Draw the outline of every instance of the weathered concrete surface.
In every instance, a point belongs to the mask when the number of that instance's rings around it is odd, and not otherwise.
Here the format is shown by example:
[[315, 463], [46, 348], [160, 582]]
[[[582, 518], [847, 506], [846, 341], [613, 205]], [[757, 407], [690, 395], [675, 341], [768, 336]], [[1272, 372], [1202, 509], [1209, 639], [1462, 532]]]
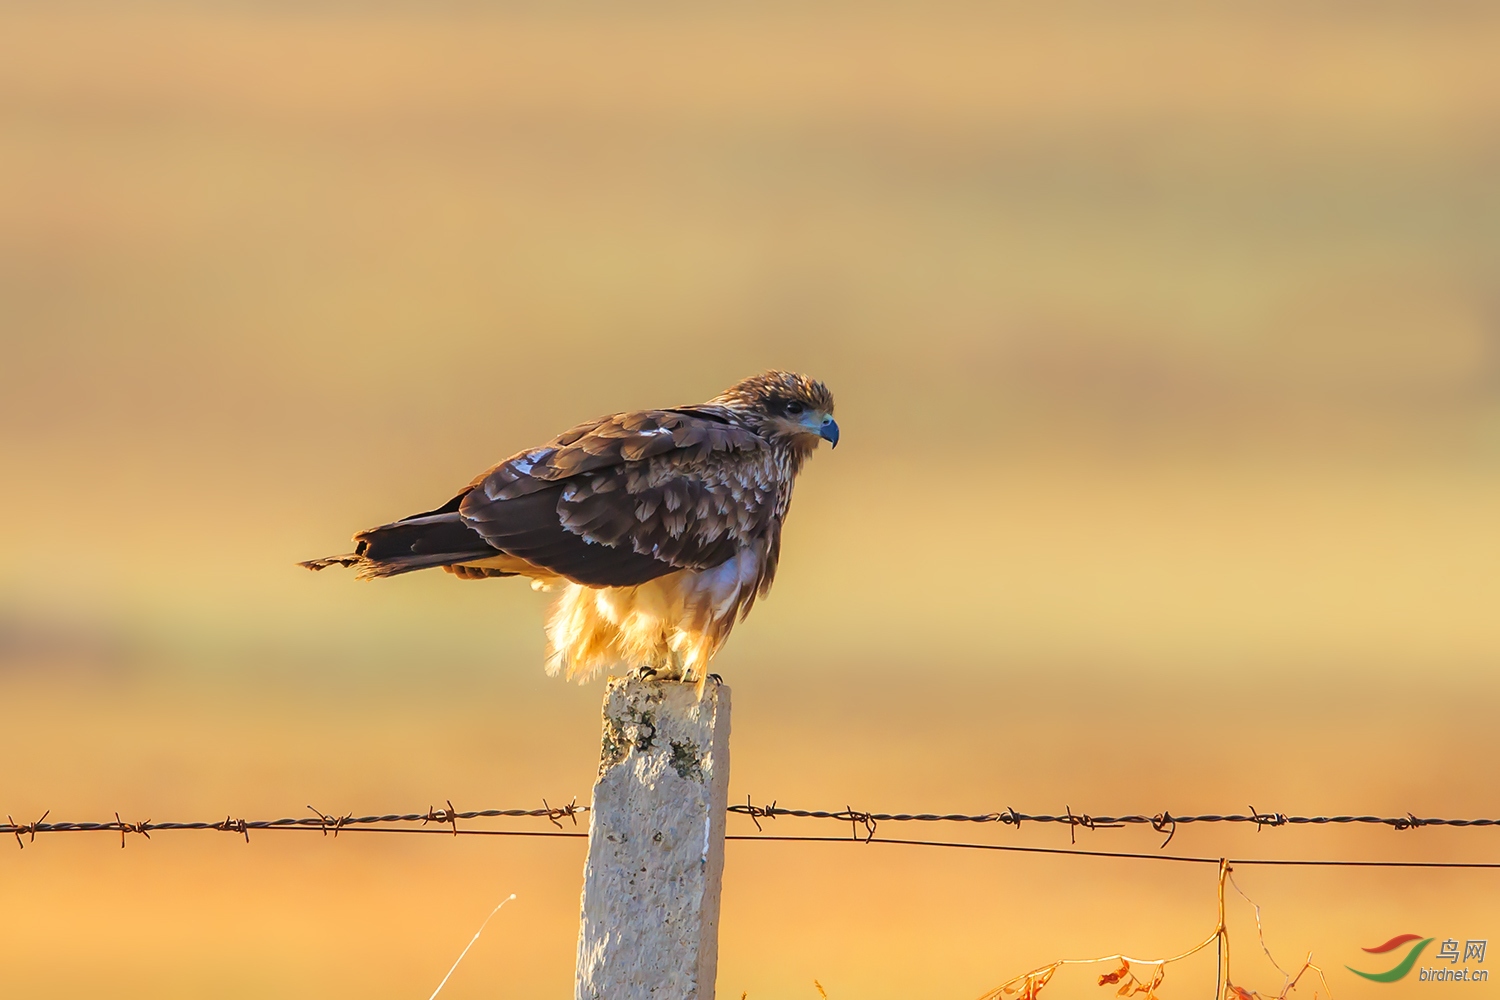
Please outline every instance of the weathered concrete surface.
[[588, 858], [585, 866], [575, 997], [581, 1000], [713, 1000], [717, 966], [717, 941], [729, 772], [730, 689], [708, 682], [700, 702], [695, 684], [612, 678], [605, 693], [601, 763], [593, 794]]

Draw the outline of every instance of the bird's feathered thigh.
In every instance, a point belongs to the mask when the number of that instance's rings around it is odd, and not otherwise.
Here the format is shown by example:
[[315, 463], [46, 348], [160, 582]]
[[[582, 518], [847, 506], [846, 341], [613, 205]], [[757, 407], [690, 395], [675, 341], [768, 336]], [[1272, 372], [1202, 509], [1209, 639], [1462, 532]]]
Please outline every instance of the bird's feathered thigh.
[[681, 570], [634, 587], [593, 588], [571, 583], [563, 588], [547, 620], [547, 672], [581, 682], [605, 670], [648, 666], [669, 677], [703, 677], [707, 665], [728, 636], [735, 623], [750, 609], [765, 573], [765, 554], [756, 547], [743, 549], [720, 565], [706, 570]]

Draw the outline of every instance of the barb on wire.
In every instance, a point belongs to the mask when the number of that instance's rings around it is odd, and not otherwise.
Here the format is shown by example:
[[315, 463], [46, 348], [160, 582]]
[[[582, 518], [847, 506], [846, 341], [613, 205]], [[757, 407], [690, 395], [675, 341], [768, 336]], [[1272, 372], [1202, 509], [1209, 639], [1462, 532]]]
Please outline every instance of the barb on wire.
[[738, 806], [730, 807], [729, 812], [739, 812], [750, 817], [759, 832], [764, 830], [758, 820], [763, 817], [774, 819], [776, 814], [776, 801], [765, 807], [757, 807], [752, 804], [749, 794], [746, 795], [746, 804], [742, 807]]
[[550, 806], [544, 797], [543, 802], [546, 817], [557, 829], [562, 829], [562, 824], [557, 821], [561, 818], [569, 818], [575, 827], [577, 826], [577, 813], [581, 811], [587, 811], [587, 807], [581, 807], [577, 805], [575, 795], [572, 800], [565, 806], [555, 808]]
[[132, 833], [143, 835], [149, 840], [151, 827], [149, 819], [143, 822], [133, 824], [122, 820], [117, 810], [115, 814], [116, 820], [115, 827], [120, 831], [120, 846], [123, 850], [126, 845], [126, 835]]
[[1065, 806], [1067, 820], [1069, 825], [1070, 843], [1076, 843], [1076, 828], [1082, 826], [1090, 830], [1105, 828], [1122, 828], [1124, 823], [1108, 818], [1096, 819], [1086, 814], [1073, 815], [1070, 807]]
[[1427, 819], [1421, 819], [1410, 813], [1405, 817], [1396, 819], [1393, 824], [1396, 829], [1400, 830], [1417, 828], [1442, 822], [1442, 821]]
[[242, 834], [247, 845], [250, 841], [247, 822], [243, 818], [235, 819], [227, 815], [226, 818], [220, 823], [213, 828], [228, 832], [233, 832]]
[[323, 835], [327, 837], [330, 824], [333, 831], [333, 836], [336, 838], [345, 825], [352, 819], [352, 815], [348, 814], [338, 817], [334, 817], [324, 813], [309, 804], [307, 808], [316, 814], [321, 824]]
[[430, 806], [426, 815], [421, 819], [424, 826], [429, 822], [451, 825], [454, 836], [458, 835], [457, 819], [458, 815], [450, 799], [446, 799], [447, 811], [435, 810]]
[[859, 840], [861, 825], [865, 831], [864, 842], [869, 843], [874, 837], [877, 825], [877, 821], [870, 813], [858, 811], [846, 805], [845, 809], [833, 817], [850, 822], [851, 826], [852, 839]]
[[43, 822], [50, 813], [50, 808], [36, 821], [30, 824], [16, 824], [12, 816], [7, 815], [10, 832], [15, 834], [19, 849], [25, 849], [25, 844], [22, 840], [22, 834], [28, 834], [31, 841], [35, 842], [35, 835], [39, 825]]
[[1160, 846], [1164, 850], [1176, 834], [1177, 821], [1165, 810], [1151, 818], [1151, 824], [1154, 830], [1167, 833], [1166, 838]]
[[1260, 814], [1252, 804], [1250, 810], [1250, 818], [1256, 825], [1257, 834], [1265, 824], [1273, 827], [1278, 827], [1286, 824], [1289, 820], [1285, 815], [1278, 813]]

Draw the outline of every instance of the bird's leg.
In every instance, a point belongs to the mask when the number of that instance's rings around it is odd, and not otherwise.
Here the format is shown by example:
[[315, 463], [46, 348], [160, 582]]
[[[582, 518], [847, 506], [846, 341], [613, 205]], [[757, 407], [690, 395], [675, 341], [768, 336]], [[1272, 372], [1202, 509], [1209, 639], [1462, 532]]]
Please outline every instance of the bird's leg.
[[687, 673], [682, 658], [676, 651], [668, 650], [664, 656], [664, 662], [659, 663], [655, 671], [656, 678], [665, 681], [683, 681], [687, 679]]
[[630, 675], [637, 679], [646, 681], [655, 679], [659, 671], [654, 667], [643, 664], [633, 670]]

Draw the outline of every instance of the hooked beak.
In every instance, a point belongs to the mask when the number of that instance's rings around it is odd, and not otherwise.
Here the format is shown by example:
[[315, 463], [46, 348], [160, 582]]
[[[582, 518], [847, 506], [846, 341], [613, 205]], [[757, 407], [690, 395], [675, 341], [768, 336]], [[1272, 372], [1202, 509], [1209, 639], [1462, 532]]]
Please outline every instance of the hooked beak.
[[820, 437], [829, 442], [833, 448], [836, 448], [840, 437], [840, 431], [838, 426], [831, 416], [825, 416], [823, 419], [818, 431]]

